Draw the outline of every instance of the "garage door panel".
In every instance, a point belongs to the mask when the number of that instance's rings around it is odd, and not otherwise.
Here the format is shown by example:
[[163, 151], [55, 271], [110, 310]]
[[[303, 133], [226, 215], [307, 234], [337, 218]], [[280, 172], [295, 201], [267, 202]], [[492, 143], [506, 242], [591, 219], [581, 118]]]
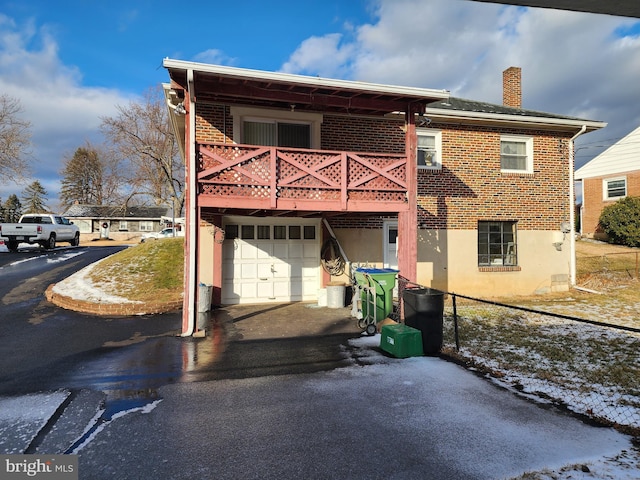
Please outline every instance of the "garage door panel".
[[[227, 304], [311, 300], [315, 301], [320, 283], [320, 247], [318, 239], [288, 238], [269, 239], [269, 234], [264, 233], [261, 239], [244, 239], [238, 238], [226, 240], [223, 246], [223, 270], [222, 301]], [[291, 219], [247, 219], [236, 220], [242, 232], [242, 225], [256, 225], [264, 231], [275, 232], [277, 227], [284, 227], [277, 232], [290, 234], [289, 226], [300, 226], [309, 225], [308, 221]], [[269, 230], [265, 229], [264, 225], [271, 225]]]
[[243, 279], [251, 279], [249, 280], [255, 279], [258, 275], [258, 269], [256, 264], [242, 264], [240, 267], [240, 278]]
[[303, 253], [304, 249], [302, 244], [294, 244], [289, 246], [289, 254], [288, 258], [291, 259], [302, 259], [303, 257]]

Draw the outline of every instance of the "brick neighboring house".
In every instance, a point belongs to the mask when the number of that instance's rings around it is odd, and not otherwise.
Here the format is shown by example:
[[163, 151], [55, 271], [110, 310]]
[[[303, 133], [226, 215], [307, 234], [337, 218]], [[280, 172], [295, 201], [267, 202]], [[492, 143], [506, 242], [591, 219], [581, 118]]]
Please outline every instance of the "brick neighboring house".
[[170, 207], [137, 206], [124, 207], [120, 206], [88, 205], [75, 204], [68, 208], [63, 215], [79, 227], [82, 241], [86, 241], [103, 238], [109, 238], [115, 240], [129, 240], [141, 237], [144, 233], [157, 232], [171, 225], [172, 212]]
[[605, 123], [521, 109], [520, 68], [510, 68], [503, 73], [506, 106], [453, 98], [445, 91], [325, 79], [164, 59], [172, 83], [164, 85], [172, 120], [187, 166], [185, 259], [185, 300], [183, 312], [183, 335], [193, 334], [199, 282], [213, 285], [213, 304], [252, 303], [315, 300], [319, 289], [333, 279], [321, 266], [321, 249], [333, 231], [349, 262], [397, 268], [408, 280], [446, 291], [483, 296], [527, 294], [567, 288], [575, 270], [574, 238], [565, 231], [573, 224], [573, 141], [578, 135], [604, 127]]
[[575, 180], [582, 182], [582, 198], [580, 232], [583, 236], [599, 239], [607, 239], [606, 234], [599, 228], [599, 219], [603, 208], [627, 196], [640, 196], [640, 126], [596, 157], [575, 171]]

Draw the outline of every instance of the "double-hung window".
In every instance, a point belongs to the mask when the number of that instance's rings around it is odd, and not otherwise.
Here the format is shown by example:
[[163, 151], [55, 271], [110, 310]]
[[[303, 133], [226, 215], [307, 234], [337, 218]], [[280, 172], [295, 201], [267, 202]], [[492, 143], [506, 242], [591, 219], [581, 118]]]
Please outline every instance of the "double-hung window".
[[533, 173], [533, 141], [532, 137], [502, 135], [500, 141], [501, 171], [505, 172], [520, 173]]
[[416, 129], [417, 139], [417, 164], [419, 169], [442, 169], [441, 156], [442, 147], [441, 142], [441, 131], [423, 129]]
[[517, 266], [517, 245], [516, 240], [517, 222], [513, 221], [478, 221], [478, 266]]
[[616, 178], [603, 179], [603, 200], [617, 200], [626, 196], [627, 194], [627, 186], [626, 177], [620, 177]]

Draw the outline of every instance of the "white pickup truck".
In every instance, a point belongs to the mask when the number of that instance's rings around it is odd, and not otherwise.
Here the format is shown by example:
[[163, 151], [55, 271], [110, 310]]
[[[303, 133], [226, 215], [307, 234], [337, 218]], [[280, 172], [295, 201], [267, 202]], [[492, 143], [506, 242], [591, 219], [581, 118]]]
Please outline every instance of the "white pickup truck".
[[9, 252], [16, 252], [20, 243], [37, 244], [41, 245], [44, 249], [51, 249], [55, 248], [57, 242], [68, 242], [73, 246], [78, 246], [80, 242], [80, 237], [79, 228], [67, 219], [59, 215], [42, 213], [44, 214], [23, 214], [17, 223], [0, 223], [0, 239], [3, 240]]

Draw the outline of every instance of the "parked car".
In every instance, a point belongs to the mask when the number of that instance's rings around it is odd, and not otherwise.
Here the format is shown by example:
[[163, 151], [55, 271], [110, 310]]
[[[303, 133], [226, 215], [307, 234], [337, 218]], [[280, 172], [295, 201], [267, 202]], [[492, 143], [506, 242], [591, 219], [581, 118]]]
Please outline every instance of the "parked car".
[[47, 249], [53, 249], [58, 241], [67, 242], [73, 246], [78, 246], [80, 242], [80, 237], [79, 228], [66, 218], [59, 215], [41, 213], [43, 214], [28, 214], [22, 215], [17, 223], [4, 223], [0, 224], [0, 239], [2, 239], [10, 252], [16, 252], [20, 243], [38, 244]]
[[159, 232], [151, 232], [143, 234], [141, 238], [141, 243], [143, 243], [147, 240], [153, 240], [157, 239], [166, 238], [179, 237], [184, 236], [184, 230], [176, 230], [175, 235], [174, 234], [174, 229], [170, 227], [164, 229]]

